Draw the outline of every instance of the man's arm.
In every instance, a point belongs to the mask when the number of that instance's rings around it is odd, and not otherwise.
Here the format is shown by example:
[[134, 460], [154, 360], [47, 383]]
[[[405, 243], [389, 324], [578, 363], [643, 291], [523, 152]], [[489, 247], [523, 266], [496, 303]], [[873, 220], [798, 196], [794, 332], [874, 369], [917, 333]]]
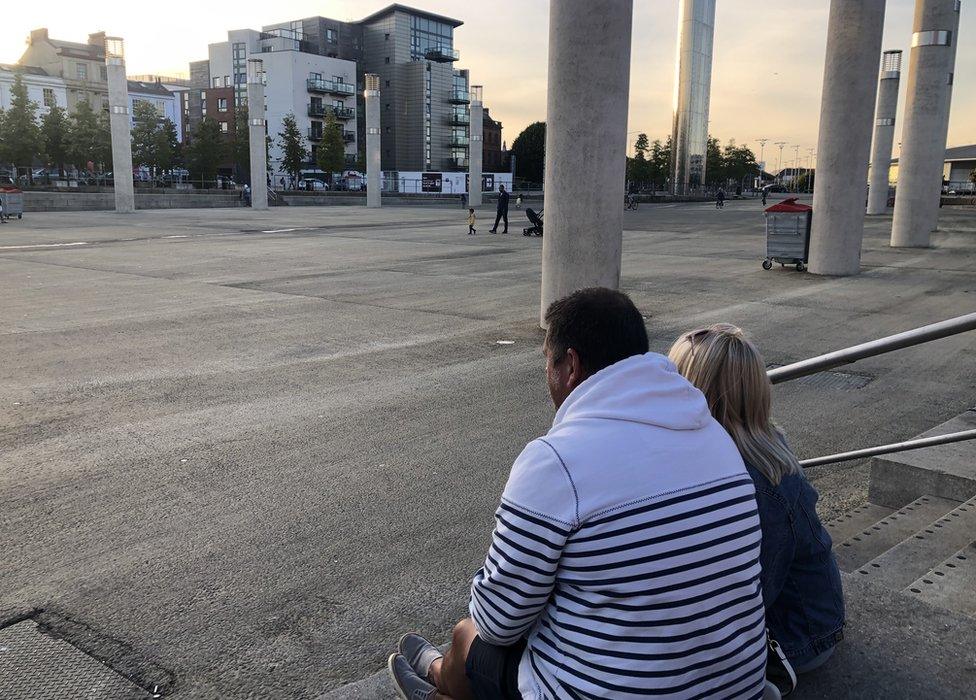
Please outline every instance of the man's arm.
[[502, 646], [514, 644], [529, 631], [548, 602], [554, 587], [561, 553], [569, 536], [578, 526], [578, 505], [575, 490], [567, 470], [556, 452], [544, 440], [536, 440], [528, 445], [516, 461], [496, 514], [496, 525], [484, 567], [476, 574], [471, 589], [470, 613], [481, 638], [490, 643]]

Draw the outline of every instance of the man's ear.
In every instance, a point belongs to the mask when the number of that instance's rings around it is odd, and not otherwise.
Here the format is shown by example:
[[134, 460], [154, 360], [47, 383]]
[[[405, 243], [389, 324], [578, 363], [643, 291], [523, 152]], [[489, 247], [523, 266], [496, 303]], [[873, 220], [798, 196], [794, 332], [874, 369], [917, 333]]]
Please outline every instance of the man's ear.
[[585, 379], [584, 375], [584, 371], [581, 360], [577, 352], [572, 348], [567, 348], [565, 359], [568, 373], [567, 382], [571, 389], [576, 387]]

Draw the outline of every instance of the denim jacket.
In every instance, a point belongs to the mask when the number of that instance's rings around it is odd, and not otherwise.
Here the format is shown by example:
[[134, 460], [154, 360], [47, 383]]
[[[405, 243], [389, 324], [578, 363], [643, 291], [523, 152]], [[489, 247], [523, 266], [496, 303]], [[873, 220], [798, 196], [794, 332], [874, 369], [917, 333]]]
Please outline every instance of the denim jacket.
[[762, 572], [761, 579], [768, 627], [788, 658], [796, 662], [805, 661], [829, 649], [842, 639], [845, 620], [843, 594], [839, 570], [832, 552], [832, 541], [816, 514], [817, 492], [802, 473], [786, 475], [776, 487], [759, 471], [747, 464], [747, 468], [754, 482], [762, 532], [761, 559]]

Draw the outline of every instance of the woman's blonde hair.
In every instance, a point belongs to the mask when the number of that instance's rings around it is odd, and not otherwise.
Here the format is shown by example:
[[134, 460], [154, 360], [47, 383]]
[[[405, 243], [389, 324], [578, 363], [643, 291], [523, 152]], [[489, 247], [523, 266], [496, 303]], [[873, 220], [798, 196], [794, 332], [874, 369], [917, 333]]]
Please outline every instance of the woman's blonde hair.
[[704, 393], [712, 414], [732, 437], [745, 461], [758, 470], [776, 486], [785, 475], [801, 471], [797, 458], [787, 446], [782, 433], [771, 421], [771, 387], [762, 356], [738, 327], [728, 324], [717, 324], [687, 333], [678, 338], [669, 351], [669, 357], [682, 375]]

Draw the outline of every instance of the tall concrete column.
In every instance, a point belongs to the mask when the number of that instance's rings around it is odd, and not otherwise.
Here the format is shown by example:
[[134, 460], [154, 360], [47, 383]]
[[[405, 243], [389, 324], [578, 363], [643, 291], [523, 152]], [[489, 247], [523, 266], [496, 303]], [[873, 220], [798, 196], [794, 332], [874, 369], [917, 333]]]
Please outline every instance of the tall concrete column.
[[381, 206], [381, 126], [380, 93], [380, 77], [376, 74], [366, 74], [364, 95], [365, 99], [366, 144], [367, 192], [366, 200], [368, 208], [377, 208]]
[[483, 155], [483, 113], [482, 86], [473, 85], [470, 92], [469, 161], [469, 186], [468, 199], [470, 208], [482, 205], [482, 177]]
[[124, 55], [124, 41], [119, 37], [105, 37], [105, 57], [109, 99], [111, 143], [112, 149], [115, 206], [118, 213], [130, 213], [135, 211], [134, 200], [134, 189], [132, 173], [133, 166], [131, 150], [131, 122]]
[[873, 142], [870, 164], [870, 177], [867, 210], [868, 215], [882, 214], [886, 212], [889, 188], [889, 173], [894, 135], [900, 77], [902, 51], [894, 50], [884, 52], [882, 59], [881, 76], [879, 82]]
[[258, 210], [268, 210], [268, 186], [265, 107], [265, 93], [263, 81], [263, 61], [259, 59], [249, 59], [247, 63], [247, 80], [248, 120], [251, 202], [252, 208]]
[[937, 225], [943, 173], [951, 89], [958, 30], [960, 3], [956, 0], [916, 0], [912, 44], [909, 61], [908, 80], [891, 241], [892, 247], [926, 247], [930, 245], [930, 233]]
[[681, 0], [679, 7], [677, 52], [675, 70], [672, 143], [673, 152], [671, 176], [673, 194], [685, 194], [700, 189], [704, 183], [707, 151], [712, 51], [715, 19], [715, 0]]
[[[545, 235], [543, 239], [541, 317], [553, 301], [579, 289], [594, 286], [618, 288], [620, 275], [633, 0], [552, 0], [549, 11], [547, 127], [544, 181], [545, 211]], [[581, 47], [586, 47], [586, 60], [581, 60]]]
[[878, 57], [880, 53], [886, 0], [832, 0], [828, 20], [827, 41], [817, 153], [817, 169], [814, 195], [809, 267], [812, 273], [826, 275], [853, 275], [859, 272], [873, 115], [877, 86]]

